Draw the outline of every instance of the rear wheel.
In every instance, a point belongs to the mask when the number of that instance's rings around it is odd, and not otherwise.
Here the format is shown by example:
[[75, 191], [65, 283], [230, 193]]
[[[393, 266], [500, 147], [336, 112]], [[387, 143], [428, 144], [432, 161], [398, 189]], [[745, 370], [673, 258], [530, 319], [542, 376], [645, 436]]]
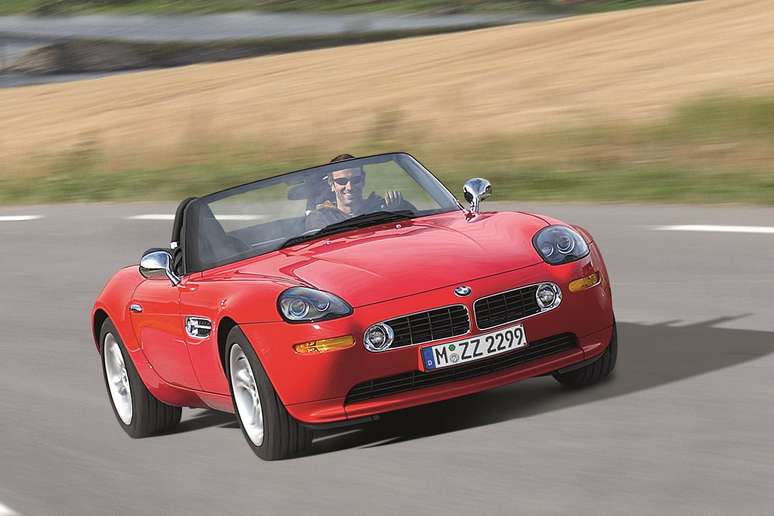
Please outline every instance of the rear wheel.
[[574, 388], [580, 388], [592, 385], [597, 383], [608, 377], [615, 367], [617, 359], [617, 330], [614, 324], [610, 343], [604, 353], [594, 362], [581, 368], [564, 373], [554, 373], [554, 377], [558, 382], [567, 387]]
[[103, 374], [110, 402], [119, 424], [127, 434], [134, 438], [140, 438], [169, 431], [181, 421], [182, 408], [168, 405], [158, 400], [147, 390], [135, 368], [111, 320], [106, 320], [102, 326], [100, 334]]
[[253, 349], [239, 327], [234, 327], [228, 335], [225, 360], [235, 412], [244, 436], [254, 453], [264, 460], [276, 460], [300, 455], [311, 445], [312, 431], [297, 421], [289, 414], [273, 387]]

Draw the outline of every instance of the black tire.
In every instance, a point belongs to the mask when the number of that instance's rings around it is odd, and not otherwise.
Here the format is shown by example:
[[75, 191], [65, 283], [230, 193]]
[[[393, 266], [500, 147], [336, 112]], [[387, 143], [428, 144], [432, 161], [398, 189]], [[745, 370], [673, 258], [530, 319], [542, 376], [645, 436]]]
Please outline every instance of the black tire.
[[[245, 439], [255, 454], [263, 460], [277, 460], [294, 457], [304, 454], [311, 445], [313, 432], [290, 415], [274, 389], [260, 361], [244, 333], [236, 326], [228, 333], [224, 362], [235, 413]], [[245, 428], [234, 393], [234, 386], [231, 380], [231, 367], [230, 358], [232, 350], [235, 346], [239, 346], [246, 357], [252, 371], [254, 380], [257, 385], [263, 420], [263, 438], [261, 444], [257, 445], [253, 442]]]
[[[119, 424], [127, 434], [133, 438], [141, 438], [167, 432], [174, 428], [181, 420], [182, 408], [165, 404], [154, 397], [148, 390], [142, 381], [119, 335], [112, 322], [108, 319], [103, 323], [100, 333], [100, 352], [104, 379], [108, 397], [115, 416]], [[105, 342], [108, 335], [112, 335], [118, 345], [125, 364], [128, 381], [130, 386], [132, 411], [130, 424], [126, 424], [120, 416], [111, 394], [105, 362]]]
[[553, 375], [556, 380], [563, 385], [569, 388], [580, 388], [589, 386], [597, 383], [608, 377], [614, 369], [617, 361], [617, 328], [614, 324], [611, 340], [609, 345], [603, 354], [594, 362], [584, 367], [564, 373], [554, 373]]

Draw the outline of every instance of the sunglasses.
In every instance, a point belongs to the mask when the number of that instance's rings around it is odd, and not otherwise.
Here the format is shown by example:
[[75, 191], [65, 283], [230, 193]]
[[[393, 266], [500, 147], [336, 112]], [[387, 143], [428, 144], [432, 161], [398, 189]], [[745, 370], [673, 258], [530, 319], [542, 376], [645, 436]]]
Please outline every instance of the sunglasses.
[[342, 177], [333, 179], [334, 183], [340, 186], [344, 186], [351, 182], [352, 185], [357, 185], [362, 183], [363, 179], [362, 174], [357, 176], [353, 176], [350, 178], [346, 177]]

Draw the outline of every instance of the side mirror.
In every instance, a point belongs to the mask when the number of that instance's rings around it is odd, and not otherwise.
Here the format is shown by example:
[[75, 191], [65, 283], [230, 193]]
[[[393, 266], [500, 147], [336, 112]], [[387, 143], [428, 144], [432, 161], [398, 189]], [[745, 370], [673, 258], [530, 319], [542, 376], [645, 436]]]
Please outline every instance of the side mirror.
[[180, 283], [180, 279], [173, 270], [172, 265], [172, 257], [169, 251], [161, 249], [151, 249], [142, 256], [139, 267], [139, 272], [146, 278], [150, 279], [167, 277], [174, 287]]
[[490, 182], [488, 180], [481, 178], [473, 178], [465, 182], [463, 189], [465, 199], [470, 205], [470, 214], [476, 214], [480, 212], [480, 203], [491, 195], [492, 189]]

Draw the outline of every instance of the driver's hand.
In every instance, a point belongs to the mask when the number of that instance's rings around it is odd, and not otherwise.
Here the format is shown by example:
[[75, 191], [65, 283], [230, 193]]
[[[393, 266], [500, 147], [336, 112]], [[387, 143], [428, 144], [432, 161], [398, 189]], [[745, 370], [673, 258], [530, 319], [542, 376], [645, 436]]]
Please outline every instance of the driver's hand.
[[391, 190], [386, 192], [384, 199], [385, 200], [384, 205], [386, 209], [395, 209], [399, 207], [403, 202], [403, 196], [401, 192], [395, 190]]

